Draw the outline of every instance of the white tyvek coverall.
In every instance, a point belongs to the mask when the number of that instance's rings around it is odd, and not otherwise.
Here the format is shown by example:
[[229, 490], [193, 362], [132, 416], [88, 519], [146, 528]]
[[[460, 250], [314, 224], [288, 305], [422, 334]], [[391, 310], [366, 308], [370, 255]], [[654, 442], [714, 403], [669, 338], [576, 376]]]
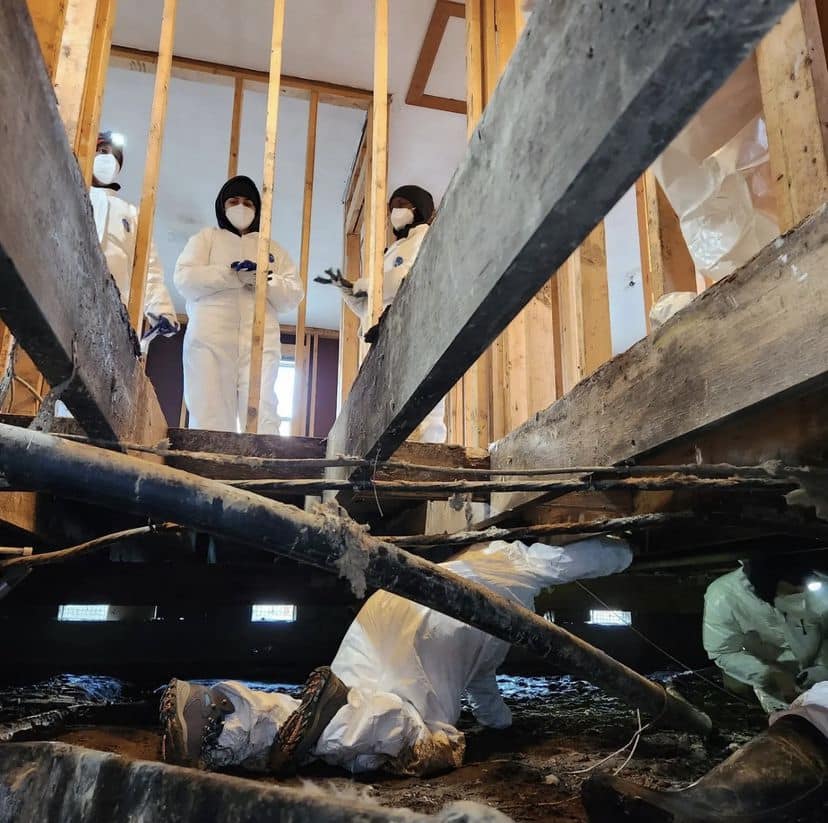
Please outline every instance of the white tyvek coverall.
[[[429, 608], [381, 590], [370, 597], [349, 628], [330, 667], [350, 689], [347, 705], [338, 711], [318, 741], [313, 755], [355, 773], [384, 767], [394, 772], [420, 774], [461, 764], [465, 745], [464, 735], [455, 728], [461, 712], [461, 698], [466, 692], [477, 720], [488, 727], [505, 728], [511, 724], [511, 714], [498, 689], [495, 672], [508, 653], [509, 644]], [[628, 544], [607, 538], [594, 538], [560, 547], [499, 541], [471, 548], [442, 566], [532, 610], [536, 594], [546, 586], [617, 573], [628, 567], [632, 557]], [[227, 717], [217, 745], [227, 753], [228, 763], [255, 769], [265, 769], [269, 750], [280, 725], [300, 702], [286, 695], [255, 692], [235, 681], [217, 684], [237, 709]]]
[[[383, 268], [383, 309], [387, 308], [393, 301], [402, 283], [410, 271], [429, 228], [429, 224], [419, 224], [410, 229], [407, 236], [397, 240], [389, 246], [384, 255]], [[420, 424], [410, 438], [416, 442], [437, 443], [445, 443], [447, 435], [447, 428], [445, 422], [445, 399], [442, 399]], [[347, 292], [342, 295], [345, 302], [361, 320], [361, 332], [365, 333], [370, 325], [370, 320], [367, 316], [367, 296], [355, 297]], [[355, 285], [354, 291], [365, 291], [369, 286], [368, 282], [361, 278]]]
[[[238, 432], [246, 419], [252, 328], [256, 290], [229, 266], [236, 261], [257, 260], [258, 231], [241, 235], [216, 227], [207, 227], [191, 237], [177, 261], [173, 282], [186, 300], [188, 324], [183, 347], [184, 395], [189, 414], [190, 428]], [[303, 289], [294, 264], [285, 250], [274, 241], [271, 246], [273, 276], [268, 286], [268, 293], [258, 431], [263, 434], [278, 434], [280, 420], [277, 409], [275, 383], [280, 361], [280, 340], [279, 313], [293, 310], [302, 299]]]
[[[138, 220], [138, 209], [118, 196], [110, 189], [91, 187], [90, 196], [97, 233], [107, 265], [117, 284], [124, 304], [128, 304], [134, 259]], [[151, 242], [145, 293], [144, 310], [153, 326], [163, 315], [176, 321], [176, 312], [165, 283], [155, 244]]]
[[740, 568], [719, 578], [710, 584], [705, 595], [703, 630], [703, 644], [709, 656], [723, 672], [739, 682], [751, 686], [765, 711], [782, 709], [788, 703], [774, 692], [774, 677], [779, 674], [787, 679], [794, 678], [807, 667], [828, 664], [828, 648], [825, 642], [828, 630], [825, 595], [806, 591], [801, 594], [776, 598], [774, 606], [758, 597], [743, 570]]

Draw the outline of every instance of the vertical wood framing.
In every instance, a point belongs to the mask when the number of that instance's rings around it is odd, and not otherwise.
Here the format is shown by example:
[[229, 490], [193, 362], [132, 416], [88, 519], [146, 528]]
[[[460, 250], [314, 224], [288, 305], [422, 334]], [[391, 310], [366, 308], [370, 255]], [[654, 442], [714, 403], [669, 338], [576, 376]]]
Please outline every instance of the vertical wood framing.
[[292, 434], [300, 436], [310, 432], [313, 427], [304, 432], [304, 416], [296, 413], [307, 405], [309, 381], [307, 358], [308, 346], [305, 334], [310, 246], [317, 131], [319, 95], [316, 91], [310, 94], [306, 149], [303, 208], [300, 260], [300, 277], [303, 289], [303, 297], [297, 309], [295, 366], [294, 373], [294, 406], [292, 418]]
[[141, 201], [136, 234], [135, 254], [129, 293], [128, 314], [133, 327], [140, 333], [142, 322], [146, 279], [151, 246], [167, 108], [169, 85], [171, 75], [177, 5], [177, 0], [164, 0], [159, 49], [149, 130]]
[[470, 137], [482, 113], [484, 105], [483, 100], [484, 80], [483, 76], [482, 33], [482, 0], [466, 0], [466, 71], [467, 111], [467, 132]]
[[678, 218], [651, 169], [636, 181], [636, 198], [640, 252], [642, 268], [642, 282], [646, 323], [649, 331], [649, 312], [652, 307], [664, 294], [677, 291], [696, 291], [696, 270], [682, 233]]
[[[757, 47], [757, 60], [763, 105], [766, 120], [772, 173], [776, 184], [777, 213], [781, 232], [788, 231], [828, 199], [828, 162], [826, 158], [825, 122], [828, 118], [825, 96], [828, 86], [825, 55], [819, 35], [815, 0], [803, 0], [794, 4]], [[806, 30], [806, 17], [812, 36]]]
[[274, 5], [267, 102], [263, 178], [257, 258], [257, 271], [254, 315], [251, 341], [249, 386], [246, 427], [248, 433], [257, 433], [260, 401], [267, 298], [267, 277], [262, 274], [268, 270], [269, 261], [276, 165], [276, 149], [281, 81], [282, 47], [284, 27], [285, 0], [275, 0]]
[[[494, 48], [494, 37], [493, 0], [466, 0], [466, 72], [467, 94], [467, 132], [470, 139], [481, 116], [486, 100], [486, 91], [495, 69], [494, 54], [489, 55], [490, 68], [487, 76], [485, 48], [487, 44]], [[490, 420], [491, 396], [491, 373], [492, 353], [491, 349], [484, 353], [463, 377], [461, 391], [456, 388], [452, 391], [449, 405], [454, 411], [462, 400], [462, 441], [465, 445], [486, 448], [491, 439]], [[450, 432], [450, 440], [458, 440], [457, 413], [453, 411], [449, 416], [450, 425], [455, 431]], [[487, 22], [491, 31], [485, 31]]]
[[[362, 213], [357, 225], [356, 231], [360, 239], [361, 273], [364, 278], [370, 279], [373, 265], [368, 239], [373, 212], [374, 193], [372, 185], [373, 165], [373, 154], [372, 150], [373, 140], [373, 103], [370, 103], [367, 113], [366, 138], [365, 179], [366, 181]], [[364, 360], [370, 348], [362, 336], [362, 324], [360, 324], [359, 349], [359, 363]]]
[[610, 323], [604, 225], [602, 220], [559, 271], [556, 277], [560, 304], [562, 351], [562, 387], [565, 394], [578, 383], [611, 357]]
[[[497, 0], [481, 0], [482, 59], [483, 63], [483, 108], [488, 103], [494, 91], [502, 69], [499, 58], [497, 25], [495, 4]], [[504, 66], [507, 59], [502, 61]], [[501, 49], [501, 53], [505, 50]]]
[[58, 107], [70, 145], [76, 149], [91, 51], [96, 19], [97, 0], [68, 0], [54, 84]]
[[113, 32], [117, 8], [117, 0], [98, 0], [92, 43], [76, 149], [76, 153], [86, 187], [91, 185], [94, 159], [96, 152], [106, 78], [109, 64]]
[[[337, 414], [349, 393], [359, 367], [359, 318], [343, 301], [341, 305], [338, 363]], [[344, 277], [353, 282], [360, 277], [360, 241], [358, 233], [346, 234], [344, 244], [343, 265]]]
[[[466, 26], [466, 53], [465, 57], [466, 75], [466, 106], [467, 134], [470, 139], [482, 114], [484, 96], [482, 15], [483, 11], [482, 0], [466, 0], [465, 22]], [[478, 392], [476, 372], [482, 367], [476, 363], [463, 378], [451, 390], [448, 395], [447, 416], [448, 442], [472, 445], [477, 445], [478, 439], [473, 427], [467, 430], [467, 422], [471, 423], [469, 409], [470, 405], [477, 402]], [[476, 408], [473, 415], [476, 419]]]
[[244, 79], [240, 76], [236, 76], [234, 83], [234, 94], [229, 149], [227, 178], [229, 179], [237, 175], [238, 171], [238, 164], [241, 124], [243, 107], [244, 91]]
[[62, 33], [64, 29], [68, 0], [27, 0], [27, 5], [41, 49], [46, 67], [50, 80], [54, 83], [60, 50]]
[[388, 0], [374, 0], [374, 55], [373, 96], [371, 126], [371, 147], [370, 206], [367, 212], [368, 217], [366, 223], [370, 283], [367, 302], [368, 328], [377, 323], [383, 309], [383, 255], [385, 246], [387, 219], [386, 210], [388, 110]]
[[320, 341], [320, 336], [314, 333], [309, 341], [312, 353], [309, 374], [310, 395], [308, 406], [308, 421], [307, 432], [308, 436], [316, 436], [315, 432], [316, 426], [316, 413], [318, 382], [318, 360]]

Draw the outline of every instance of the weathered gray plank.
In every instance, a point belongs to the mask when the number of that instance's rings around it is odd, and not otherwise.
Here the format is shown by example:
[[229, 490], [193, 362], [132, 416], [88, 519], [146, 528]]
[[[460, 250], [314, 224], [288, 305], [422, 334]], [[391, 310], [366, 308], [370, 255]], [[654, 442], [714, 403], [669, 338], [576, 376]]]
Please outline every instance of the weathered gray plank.
[[575, 0], [539, 1], [453, 180], [410, 276], [401, 288], [329, 438], [329, 452], [387, 456], [406, 437], [544, 283], [691, 116], [721, 84], [789, 4], [788, 0], [666, 0], [590, 3]]
[[4, 56], [0, 82], [0, 107], [3, 117], [0, 157], [0, 233], [0, 316], [53, 387], [69, 379], [61, 397], [88, 433], [98, 436], [135, 440], [162, 437], [166, 428], [157, 399], [137, 356], [137, 340], [129, 325], [117, 287], [108, 272], [97, 239], [81, 175], [66, 138], [25, 3], [0, 3], [0, 52]]
[[[604, 365], [561, 399], [491, 447], [491, 464], [496, 468], [576, 465], [583, 461], [605, 465], [644, 454], [750, 410], [760, 410], [799, 393], [825, 391], [828, 382], [828, 210], [826, 206], [771, 245], [740, 270], [709, 289], [655, 333]], [[722, 459], [721, 451], [701, 454], [702, 460]], [[502, 502], [503, 509], [516, 504], [520, 499]], [[758, 456], [763, 459], [777, 456], [776, 452]]]

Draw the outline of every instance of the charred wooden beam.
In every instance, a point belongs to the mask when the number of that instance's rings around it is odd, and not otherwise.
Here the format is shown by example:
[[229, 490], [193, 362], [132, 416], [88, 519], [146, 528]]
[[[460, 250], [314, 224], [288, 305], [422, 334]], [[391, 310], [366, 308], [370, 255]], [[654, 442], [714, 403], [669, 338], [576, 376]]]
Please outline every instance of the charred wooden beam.
[[62, 386], [61, 397], [88, 434], [145, 442], [162, 437], [167, 429], [158, 401], [140, 362], [136, 336], [130, 326], [117, 286], [109, 273], [98, 242], [84, 183], [69, 145], [25, 3], [4, 3], [0, 9], [0, 50], [4, 55], [4, 68], [0, 75], [0, 108], [4, 113], [0, 185], [6, 194], [0, 201], [0, 316], [52, 387]]
[[309, 513], [223, 484], [119, 454], [65, 441], [44, 434], [0, 425], [0, 471], [10, 483], [23, 483], [70, 498], [93, 496], [103, 505], [120, 508], [162, 520], [174, 518], [176, 522], [325, 569], [348, 578], [357, 596], [364, 596], [367, 586], [381, 587], [460, 620], [500, 638], [529, 649], [575, 675], [584, 678], [629, 701], [667, 725], [675, 725], [706, 734], [711, 720], [688, 704], [673, 697], [662, 688], [555, 625], [480, 585], [370, 536], [354, 522], [326, 512]]
[[[658, 331], [607, 363], [562, 398], [497, 443], [491, 449], [492, 467], [507, 473], [511, 466], [524, 468], [591, 463], [608, 464], [641, 457], [695, 434], [703, 435], [715, 425], [793, 395], [826, 390], [828, 382], [828, 282], [828, 210], [824, 207], [764, 250], [740, 270], [711, 287]], [[785, 439], [769, 437], [755, 460], [779, 457]], [[527, 501], [519, 497], [499, 503], [503, 510]], [[762, 435], [753, 428], [754, 441]]]
[[[436, 220], [424, 242], [413, 269], [395, 299], [330, 436], [327, 452], [383, 458], [389, 456], [545, 283], [703, 103], [715, 91], [789, 5], [789, 0], [666, 0], [656, 3], [584, 3], [579, 0], [545, 0], [539, 2], [473, 135], [465, 159], [452, 180]], [[473, 202], [477, 213], [470, 220], [468, 208]]]

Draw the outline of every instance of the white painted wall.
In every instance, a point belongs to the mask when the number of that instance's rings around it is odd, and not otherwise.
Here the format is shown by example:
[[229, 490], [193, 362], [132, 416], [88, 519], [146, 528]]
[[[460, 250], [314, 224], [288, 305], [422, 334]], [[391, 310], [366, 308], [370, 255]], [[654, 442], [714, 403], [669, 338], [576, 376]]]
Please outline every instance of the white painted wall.
[[633, 186], [605, 217], [605, 230], [612, 344], [613, 355], [623, 352], [646, 334], [635, 191]]

